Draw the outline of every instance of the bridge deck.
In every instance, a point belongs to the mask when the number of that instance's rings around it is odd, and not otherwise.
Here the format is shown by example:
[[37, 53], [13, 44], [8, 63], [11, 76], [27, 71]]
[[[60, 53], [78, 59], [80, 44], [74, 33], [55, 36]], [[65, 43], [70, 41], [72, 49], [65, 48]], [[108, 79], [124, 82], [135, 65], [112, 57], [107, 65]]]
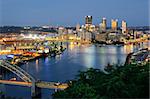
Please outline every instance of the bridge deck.
[[32, 83], [28, 82], [16, 81], [3, 80], [0, 80], [1, 85], [2, 84], [13, 85], [17, 85], [30, 87], [32, 86]]
[[[42, 82], [37, 82], [36, 85], [37, 87], [42, 88], [55, 89], [66, 89], [68, 86], [68, 84], [64, 83], [58, 85], [57, 86], [55, 82], [48, 82], [40, 81]], [[6, 80], [0, 80], [1, 85], [2, 84], [13, 85], [17, 85], [31, 87], [32, 85], [32, 83], [30, 82], [14, 81]]]
[[56, 89], [65, 89], [69, 86], [68, 85], [67, 83], [62, 83], [58, 85], [57, 86], [55, 82], [45, 82], [41, 81], [43, 82], [37, 82], [36, 85], [37, 87], [42, 88]]

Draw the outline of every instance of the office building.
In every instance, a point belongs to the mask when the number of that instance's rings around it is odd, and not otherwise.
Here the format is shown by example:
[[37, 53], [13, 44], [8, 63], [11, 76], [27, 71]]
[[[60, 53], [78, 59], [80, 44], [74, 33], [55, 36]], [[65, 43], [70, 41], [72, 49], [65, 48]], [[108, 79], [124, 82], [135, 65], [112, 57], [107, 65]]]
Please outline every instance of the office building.
[[102, 21], [101, 25], [100, 23], [101, 29], [102, 31], [106, 31], [107, 23], [106, 18], [103, 18]]
[[111, 22], [111, 27], [113, 31], [117, 31], [118, 25], [118, 20], [116, 19], [117, 20], [112, 19]]
[[76, 26], [76, 30], [77, 32], [80, 31], [80, 24], [77, 24]]
[[126, 21], [122, 21], [122, 28], [121, 26], [122, 32], [123, 34], [127, 32], [127, 25]]
[[86, 16], [85, 19], [85, 27], [84, 27], [86, 31], [93, 32], [95, 30], [95, 26], [93, 25], [92, 24], [92, 16]]
[[85, 19], [85, 24], [88, 25], [92, 25], [92, 16], [86, 16]]

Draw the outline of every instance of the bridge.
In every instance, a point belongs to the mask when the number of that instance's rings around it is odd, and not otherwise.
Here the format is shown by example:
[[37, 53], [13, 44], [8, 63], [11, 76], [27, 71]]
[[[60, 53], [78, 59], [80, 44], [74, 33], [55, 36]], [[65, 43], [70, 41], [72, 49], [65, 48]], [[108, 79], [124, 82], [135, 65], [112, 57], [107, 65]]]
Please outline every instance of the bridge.
[[31, 87], [31, 95], [32, 97], [36, 97], [40, 95], [41, 93], [41, 88], [56, 89], [60, 89], [62, 90], [67, 88], [68, 86], [68, 84], [67, 83], [63, 83], [49, 82], [41, 81], [37, 80], [34, 78], [24, 70], [21, 68], [19, 66], [10, 64], [10, 62], [4, 60], [0, 60], [0, 67], [2, 67], [10, 71], [15, 74], [21, 79], [24, 81], [18, 81], [4, 80], [0, 80], [0, 84], [15, 85], [30, 87]]

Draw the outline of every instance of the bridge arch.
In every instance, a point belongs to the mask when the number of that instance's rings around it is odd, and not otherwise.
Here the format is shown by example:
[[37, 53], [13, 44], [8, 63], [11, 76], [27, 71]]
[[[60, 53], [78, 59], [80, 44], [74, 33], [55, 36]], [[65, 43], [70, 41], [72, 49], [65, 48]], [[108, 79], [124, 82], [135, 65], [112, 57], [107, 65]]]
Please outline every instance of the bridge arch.
[[19, 67], [20, 66], [10, 64], [10, 62], [4, 60], [0, 60], [0, 67], [2, 67], [10, 71], [15, 74], [24, 81], [27, 82], [32, 82], [32, 83], [36, 82], [35, 78], [34, 78], [26, 72], [26, 71]]

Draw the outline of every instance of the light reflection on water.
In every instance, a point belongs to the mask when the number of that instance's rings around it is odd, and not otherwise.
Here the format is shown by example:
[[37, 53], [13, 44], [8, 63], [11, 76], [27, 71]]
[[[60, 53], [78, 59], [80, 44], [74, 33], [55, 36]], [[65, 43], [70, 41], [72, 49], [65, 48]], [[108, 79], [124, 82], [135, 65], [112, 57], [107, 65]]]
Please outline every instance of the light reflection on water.
[[39, 61], [40, 60], [36, 59], [36, 70], [38, 73], [39, 69]]
[[[98, 68], [103, 70], [108, 63], [111, 64], [120, 64], [124, 63], [126, 58], [127, 54], [136, 50], [140, 47], [144, 47], [143, 48], [147, 47], [148, 44], [146, 44], [135, 46], [131, 45], [121, 46], [117, 46], [109, 45], [98, 47], [100, 46], [88, 45], [81, 45], [81, 46], [70, 44], [71, 45], [66, 45], [67, 49], [62, 55], [59, 55], [54, 58], [47, 57], [45, 58], [41, 58], [34, 61], [32, 61], [27, 64], [22, 65], [21, 67], [34, 76], [35, 78], [46, 81], [64, 81], [69, 80], [75, 78], [79, 70], [85, 70], [88, 68]], [[8, 96], [26, 97], [29, 99], [30, 99], [30, 90], [29, 88], [21, 87], [16, 87], [6, 86], [6, 91]], [[43, 99], [48, 98], [52, 92], [53, 91], [42, 89], [42, 95]], [[21, 93], [19, 96], [14, 93]], [[12, 88], [16, 88], [16, 89], [12, 91]]]

